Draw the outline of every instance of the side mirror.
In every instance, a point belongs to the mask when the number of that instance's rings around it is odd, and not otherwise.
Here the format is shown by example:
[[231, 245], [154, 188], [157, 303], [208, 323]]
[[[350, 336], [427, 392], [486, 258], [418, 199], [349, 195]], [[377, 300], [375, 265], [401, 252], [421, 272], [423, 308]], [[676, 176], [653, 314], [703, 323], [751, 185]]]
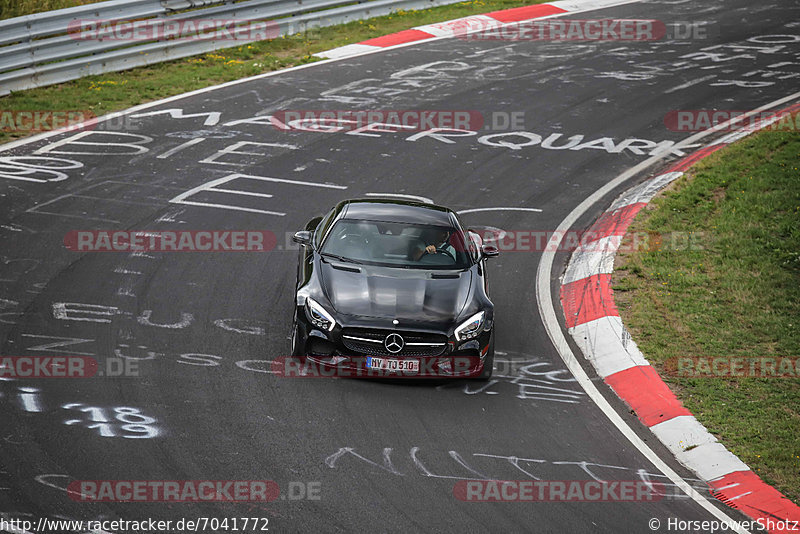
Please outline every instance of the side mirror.
[[292, 240], [294, 242], [304, 246], [311, 246], [312, 242], [312, 232], [308, 231], [298, 231], [293, 235]]
[[498, 256], [499, 252], [498, 248], [492, 245], [488, 245], [484, 244], [481, 248], [481, 252], [483, 257], [490, 258]]

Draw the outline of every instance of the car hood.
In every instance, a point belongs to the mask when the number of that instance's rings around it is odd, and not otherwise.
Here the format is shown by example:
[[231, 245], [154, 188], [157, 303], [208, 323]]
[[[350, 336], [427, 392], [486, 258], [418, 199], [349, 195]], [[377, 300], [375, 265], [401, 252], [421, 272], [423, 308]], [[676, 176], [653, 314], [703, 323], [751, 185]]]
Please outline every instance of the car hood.
[[416, 322], [427, 321], [442, 323], [451, 323], [455, 321], [469, 298], [472, 282], [472, 270], [438, 272], [410, 269], [395, 269], [362, 265], [358, 266], [359, 272], [354, 272], [354, 266], [336, 267], [324, 261], [320, 265], [322, 287], [328, 300], [339, 314], [367, 317], [389, 318]]

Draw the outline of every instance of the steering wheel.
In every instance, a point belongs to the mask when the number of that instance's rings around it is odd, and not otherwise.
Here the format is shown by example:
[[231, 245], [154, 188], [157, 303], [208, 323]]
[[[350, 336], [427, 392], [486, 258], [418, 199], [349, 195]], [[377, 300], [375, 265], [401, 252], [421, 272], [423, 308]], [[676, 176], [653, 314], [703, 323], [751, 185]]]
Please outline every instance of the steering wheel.
[[454, 263], [457, 261], [454, 254], [449, 250], [445, 247], [448, 245], [443, 245], [445, 246], [437, 247], [436, 252], [445, 254], [452, 258], [452, 259]]

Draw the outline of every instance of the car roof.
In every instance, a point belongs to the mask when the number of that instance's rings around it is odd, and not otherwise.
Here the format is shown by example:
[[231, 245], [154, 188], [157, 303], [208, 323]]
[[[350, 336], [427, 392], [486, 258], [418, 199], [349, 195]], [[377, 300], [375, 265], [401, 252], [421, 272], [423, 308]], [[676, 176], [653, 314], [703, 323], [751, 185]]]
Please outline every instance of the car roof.
[[436, 205], [418, 202], [395, 199], [370, 198], [368, 199], [355, 199], [347, 200], [341, 203], [342, 210], [340, 218], [360, 220], [367, 220], [437, 225], [453, 227], [454, 213], [448, 208]]

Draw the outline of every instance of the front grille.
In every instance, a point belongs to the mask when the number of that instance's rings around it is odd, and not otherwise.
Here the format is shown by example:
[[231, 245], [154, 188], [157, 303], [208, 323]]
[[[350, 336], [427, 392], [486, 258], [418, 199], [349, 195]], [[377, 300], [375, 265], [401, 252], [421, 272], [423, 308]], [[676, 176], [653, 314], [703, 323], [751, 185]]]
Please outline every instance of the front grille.
[[[347, 350], [358, 354], [382, 356], [403, 357], [415, 356], [420, 357], [427, 357], [438, 356], [446, 352], [447, 340], [445, 335], [420, 332], [383, 330], [374, 330], [359, 328], [344, 328], [342, 335], [343, 343]], [[401, 334], [405, 342], [404, 348], [396, 353], [389, 352], [384, 345], [384, 339], [391, 333]], [[412, 345], [415, 343], [422, 343], [425, 345]]]

